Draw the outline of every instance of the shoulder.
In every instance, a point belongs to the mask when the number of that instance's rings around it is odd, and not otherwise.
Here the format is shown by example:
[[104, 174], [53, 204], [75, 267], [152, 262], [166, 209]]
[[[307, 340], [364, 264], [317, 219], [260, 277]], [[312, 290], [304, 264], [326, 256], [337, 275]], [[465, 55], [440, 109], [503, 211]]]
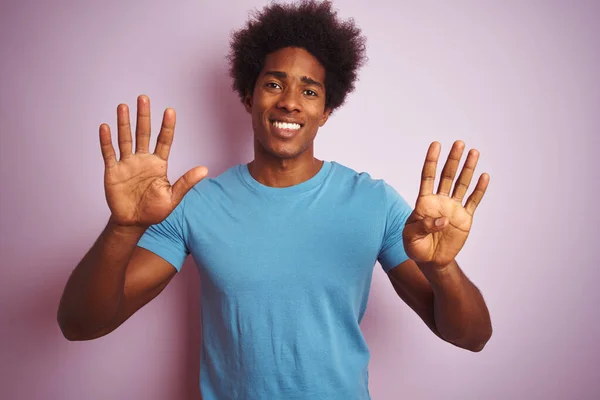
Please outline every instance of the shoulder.
[[374, 178], [369, 172], [359, 172], [354, 169], [336, 162], [331, 161], [333, 167], [332, 180], [337, 181], [339, 185], [350, 188], [352, 196], [358, 196], [371, 201], [371, 206], [379, 205], [387, 208], [400, 205], [404, 208], [410, 208], [400, 193], [383, 179], [379, 178]]
[[218, 204], [230, 203], [233, 198], [239, 198], [241, 192], [246, 189], [239, 175], [240, 165], [235, 165], [215, 177], [206, 178], [199, 182], [185, 195], [184, 200], [186, 204], [185, 209], [204, 207], [213, 207]]
[[362, 192], [379, 192], [380, 195], [384, 195], [385, 187], [387, 185], [383, 179], [374, 179], [369, 172], [360, 172], [352, 168], [334, 161], [332, 161], [332, 180], [343, 186], [349, 187]]
[[231, 167], [215, 177], [207, 178], [204, 179], [195, 185], [190, 192], [196, 194], [202, 194], [208, 192], [219, 192], [229, 188], [233, 189], [241, 185], [240, 172], [241, 165], [238, 164]]
[[348, 205], [357, 207], [365, 212], [368, 210], [371, 212], [380, 213], [385, 209], [388, 202], [388, 197], [386, 191], [387, 184], [381, 179], [375, 179], [370, 173], [362, 171], [358, 171], [350, 167], [331, 161], [332, 167], [327, 186], [330, 192], [340, 201]]

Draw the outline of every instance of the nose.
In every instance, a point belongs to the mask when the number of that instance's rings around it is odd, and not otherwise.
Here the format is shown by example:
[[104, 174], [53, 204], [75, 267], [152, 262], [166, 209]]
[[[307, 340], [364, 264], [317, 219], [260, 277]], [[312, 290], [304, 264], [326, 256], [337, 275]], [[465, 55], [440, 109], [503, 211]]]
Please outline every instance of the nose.
[[298, 98], [297, 91], [293, 88], [289, 87], [282, 91], [280, 96], [277, 102], [277, 108], [285, 110], [290, 113], [300, 111], [301, 107], [300, 102]]

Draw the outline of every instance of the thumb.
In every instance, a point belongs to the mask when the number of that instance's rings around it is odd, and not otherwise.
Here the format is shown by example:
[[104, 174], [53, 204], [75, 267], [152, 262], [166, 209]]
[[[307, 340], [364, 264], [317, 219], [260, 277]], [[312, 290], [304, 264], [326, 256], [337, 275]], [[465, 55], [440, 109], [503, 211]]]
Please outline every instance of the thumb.
[[208, 172], [207, 168], [203, 166], [199, 166], [192, 169], [188, 171], [176, 181], [172, 188], [172, 200], [175, 204], [179, 204], [190, 189], [207, 176]]
[[409, 241], [415, 241], [423, 238], [432, 233], [435, 233], [443, 230], [448, 224], [448, 219], [444, 217], [436, 218], [427, 217], [411, 223], [406, 223], [404, 230], [404, 237]]

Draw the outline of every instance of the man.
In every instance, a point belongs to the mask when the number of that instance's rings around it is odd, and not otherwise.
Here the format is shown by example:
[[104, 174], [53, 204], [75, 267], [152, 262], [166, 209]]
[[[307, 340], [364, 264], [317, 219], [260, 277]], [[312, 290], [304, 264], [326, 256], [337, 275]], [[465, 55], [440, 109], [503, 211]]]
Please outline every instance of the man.
[[65, 288], [58, 314], [59, 325], [68, 340], [88, 340], [110, 333], [163, 290], [190, 254], [194, 257], [201, 277], [202, 336], [201, 389], [204, 399], [368, 399], [368, 350], [359, 327], [366, 307], [374, 263], [379, 260], [398, 294], [441, 339], [472, 351], [480, 351], [491, 336], [490, 316], [480, 292], [467, 278], [454, 260], [468, 236], [474, 211], [484, 195], [490, 177], [482, 174], [472, 194], [464, 201], [478, 158], [478, 151], [471, 150], [452, 190], [464, 146], [459, 140], [453, 145], [436, 193], [433, 186], [441, 145], [433, 142], [426, 155], [419, 195], [414, 210], [386, 183], [333, 162], [316, 160], [312, 148], [318, 130], [354, 87], [357, 71], [364, 61], [364, 41], [354, 23], [339, 21], [329, 3], [306, 2], [296, 5], [270, 5], [233, 36], [230, 58], [234, 87], [252, 118], [255, 155], [253, 162], [233, 167], [215, 179], [204, 179], [208, 172], [203, 166], [190, 170], [172, 186], [167, 179], [167, 162], [175, 125], [175, 111], [166, 109], [154, 153], [149, 153], [150, 129], [150, 105], [147, 96], [138, 97], [135, 149], [133, 153], [128, 108], [124, 104], [117, 107], [119, 160], [115, 156], [108, 125], [100, 126], [100, 141], [106, 168], [105, 191], [111, 214], [107, 227], [73, 272]]

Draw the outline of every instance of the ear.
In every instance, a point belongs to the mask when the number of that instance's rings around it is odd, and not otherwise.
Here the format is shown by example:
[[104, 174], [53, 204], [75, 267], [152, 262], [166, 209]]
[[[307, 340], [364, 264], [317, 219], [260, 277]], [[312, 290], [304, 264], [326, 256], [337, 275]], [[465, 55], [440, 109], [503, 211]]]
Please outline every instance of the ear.
[[251, 114], [252, 110], [252, 103], [253, 101], [251, 93], [248, 91], [246, 91], [246, 95], [245, 95], [243, 103], [247, 112]]
[[322, 127], [327, 121], [332, 110], [330, 109], [332, 108], [326, 108], [319, 122], [319, 126]]

